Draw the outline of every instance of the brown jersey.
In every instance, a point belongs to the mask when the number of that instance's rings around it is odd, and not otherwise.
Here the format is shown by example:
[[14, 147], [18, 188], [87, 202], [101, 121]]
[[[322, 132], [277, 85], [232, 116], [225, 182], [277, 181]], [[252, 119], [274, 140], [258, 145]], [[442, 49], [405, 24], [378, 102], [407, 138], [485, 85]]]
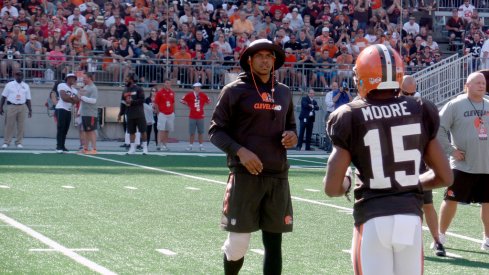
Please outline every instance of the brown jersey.
[[423, 99], [403, 96], [385, 100], [358, 99], [341, 107], [331, 114], [328, 122], [327, 129], [334, 145], [349, 151], [356, 169], [356, 177], [354, 213], [355, 225], [361, 225], [371, 218], [399, 214], [409, 214], [422, 215], [422, 188], [419, 182], [419, 170], [424, 151], [429, 141], [436, 137], [439, 125], [439, 118], [437, 109], [432, 103]]

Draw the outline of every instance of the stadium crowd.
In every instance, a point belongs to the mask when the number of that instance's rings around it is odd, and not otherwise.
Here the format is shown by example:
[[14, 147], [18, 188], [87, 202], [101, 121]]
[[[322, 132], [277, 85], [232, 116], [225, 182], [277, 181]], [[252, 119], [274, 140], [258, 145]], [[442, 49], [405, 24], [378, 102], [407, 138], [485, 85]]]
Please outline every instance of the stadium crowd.
[[[227, 73], [236, 73], [240, 71], [237, 62], [240, 53], [255, 39], [266, 38], [283, 47], [287, 51], [286, 64], [280, 71], [280, 80], [294, 87], [328, 87], [334, 82], [350, 82], [352, 66], [360, 51], [370, 44], [384, 43], [400, 52], [411, 71], [433, 64], [441, 60], [442, 56], [438, 43], [433, 39], [433, 11], [437, 9], [437, 1], [415, 1], [388, 0], [382, 1], [358, 0], [312, 0], [302, 1], [276, 0], [272, 2], [203, 0], [193, 3], [185, 1], [131, 1], [73, 0], [69, 1], [31, 0], [24, 1], [5, 0], [0, 13], [0, 73], [3, 80], [7, 79], [21, 68], [25, 70], [27, 78], [33, 77], [62, 79], [66, 73], [80, 70], [93, 72], [104, 71], [112, 75], [108, 82], [120, 84], [130, 72], [136, 72], [143, 83], [163, 83], [165, 79], [171, 78], [189, 86], [196, 81], [217, 88], [223, 85]], [[450, 41], [465, 41], [463, 52], [476, 56], [480, 55], [486, 35], [475, 7], [467, 0], [456, 4], [462, 4], [454, 13], [454, 20], [447, 21]]]

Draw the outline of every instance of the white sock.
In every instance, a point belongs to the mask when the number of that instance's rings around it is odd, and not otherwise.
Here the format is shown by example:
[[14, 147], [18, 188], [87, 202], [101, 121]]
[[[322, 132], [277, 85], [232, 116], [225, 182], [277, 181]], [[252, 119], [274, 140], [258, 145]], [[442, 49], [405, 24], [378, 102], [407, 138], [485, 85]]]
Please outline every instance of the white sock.
[[140, 145], [141, 141], [141, 134], [140, 132], [136, 132], [135, 137], [135, 143], [139, 145]]
[[130, 144], [130, 134], [126, 132], [125, 135], [125, 142], [123, 143], [127, 144]]

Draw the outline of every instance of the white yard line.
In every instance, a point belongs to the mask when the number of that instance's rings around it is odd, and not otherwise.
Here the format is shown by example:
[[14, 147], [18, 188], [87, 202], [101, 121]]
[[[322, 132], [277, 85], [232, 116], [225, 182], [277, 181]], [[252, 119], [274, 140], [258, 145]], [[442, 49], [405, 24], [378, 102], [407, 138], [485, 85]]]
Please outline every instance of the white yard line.
[[4, 185], [0, 185], [0, 189], [8, 189], [11, 187]]
[[[122, 161], [114, 160], [97, 156], [91, 155], [82, 155], [88, 157], [107, 161], [141, 168], [170, 174], [203, 181], [225, 185], [228, 183], [219, 181], [191, 175], [180, 173], [158, 168], [141, 165]], [[354, 210], [351, 208], [339, 206], [333, 204], [320, 202], [318, 201], [292, 196], [292, 199], [300, 201], [317, 205], [325, 206], [345, 211], [346, 213], [350, 213]], [[481, 240], [449, 232], [446, 232], [447, 235], [466, 240], [480, 244], [483, 242]]]
[[167, 256], [173, 256], [177, 255], [177, 253], [173, 251], [166, 249], [156, 249], [156, 251]]
[[137, 190], [138, 188], [137, 187], [129, 186], [124, 186], [125, 189], [133, 190]]
[[[75, 248], [73, 249], [69, 249], [70, 251], [79, 252], [96, 252], [100, 250], [97, 248]], [[59, 250], [51, 248], [47, 249], [40, 249], [32, 248], [28, 250], [31, 252], [59, 252]]]
[[185, 189], [194, 191], [198, 191], [202, 189], [199, 188], [191, 187], [185, 187]]
[[102, 274], [116, 274], [116, 273], [76, 253], [60, 244], [25, 225], [22, 224], [11, 218], [7, 216], [0, 212], [0, 218], [3, 222], [12, 226], [22, 231], [28, 235], [38, 240], [46, 245], [51, 248], [60, 252], [64, 255], [95, 272]]
[[264, 250], [262, 249], [251, 249], [249, 250], [255, 253], [260, 255], [264, 255]]

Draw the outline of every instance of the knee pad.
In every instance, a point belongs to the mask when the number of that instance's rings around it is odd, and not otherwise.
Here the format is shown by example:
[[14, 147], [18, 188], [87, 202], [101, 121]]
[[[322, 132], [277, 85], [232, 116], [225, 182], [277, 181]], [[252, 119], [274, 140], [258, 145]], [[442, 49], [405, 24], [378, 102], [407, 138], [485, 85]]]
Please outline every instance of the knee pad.
[[232, 261], [236, 261], [244, 257], [248, 249], [251, 236], [251, 233], [240, 233], [230, 232], [222, 248], [222, 249], [226, 256], [227, 260]]

